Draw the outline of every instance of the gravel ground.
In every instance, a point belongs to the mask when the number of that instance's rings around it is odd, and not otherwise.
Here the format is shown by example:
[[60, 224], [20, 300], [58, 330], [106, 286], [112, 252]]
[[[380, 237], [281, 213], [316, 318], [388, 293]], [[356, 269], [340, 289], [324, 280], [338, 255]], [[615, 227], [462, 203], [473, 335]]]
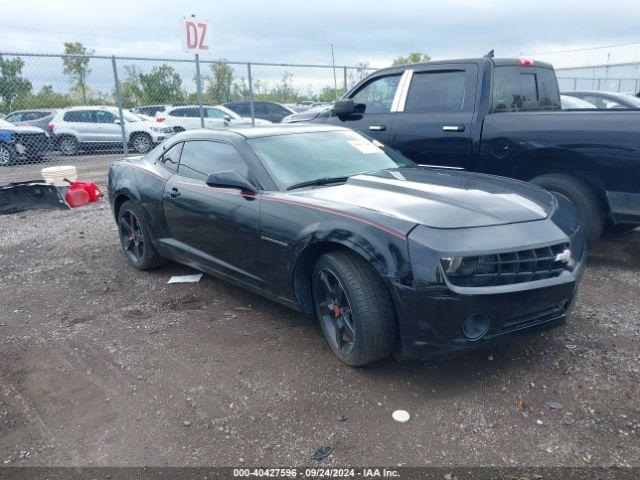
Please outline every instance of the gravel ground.
[[[206, 275], [199, 284], [166, 285], [170, 276], [191, 271], [175, 263], [145, 274], [128, 267], [119, 247], [116, 229], [106, 201], [71, 211], [31, 211], [0, 218], [0, 465], [106, 466], [111, 465], [304, 465], [319, 447], [332, 446], [335, 451], [319, 465], [550, 466], [640, 466], [640, 363], [640, 230], [609, 236], [591, 252], [575, 311], [567, 326], [533, 337], [529, 341], [492, 351], [482, 351], [444, 362], [400, 362], [390, 359], [366, 368], [352, 369], [338, 362], [326, 344], [314, 320]], [[113, 157], [75, 157], [82, 178], [105, 183], [106, 167]], [[395, 423], [390, 414], [398, 408], [412, 413], [407, 424]]]

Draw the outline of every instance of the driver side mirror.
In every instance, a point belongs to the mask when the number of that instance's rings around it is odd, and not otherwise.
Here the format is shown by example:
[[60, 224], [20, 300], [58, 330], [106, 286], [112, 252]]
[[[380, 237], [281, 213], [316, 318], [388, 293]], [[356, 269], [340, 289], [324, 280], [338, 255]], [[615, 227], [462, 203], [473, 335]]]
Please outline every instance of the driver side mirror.
[[211, 187], [226, 188], [231, 188], [238, 189], [245, 192], [256, 193], [257, 191], [256, 187], [250, 183], [248, 179], [241, 175], [235, 170], [217, 172], [209, 175], [206, 181], [206, 184]]
[[342, 99], [335, 102], [332, 110], [335, 115], [341, 117], [348, 116], [354, 114], [364, 114], [367, 105], [360, 103], [356, 103], [351, 99]]
[[119, 124], [117, 125], [121, 124], [121, 122], [119, 118], [116, 118], [113, 123], [115, 124]]

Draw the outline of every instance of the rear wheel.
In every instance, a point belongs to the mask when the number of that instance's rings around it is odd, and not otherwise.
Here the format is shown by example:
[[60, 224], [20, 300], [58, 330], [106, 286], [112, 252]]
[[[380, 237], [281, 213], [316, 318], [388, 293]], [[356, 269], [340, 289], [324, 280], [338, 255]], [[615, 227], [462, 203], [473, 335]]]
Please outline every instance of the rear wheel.
[[158, 267], [165, 261], [157, 252], [150, 238], [149, 230], [140, 208], [134, 201], [128, 200], [120, 208], [118, 212], [118, 228], [120, 236], [121, 245], [130, 265], [139, 270], [146, 270]]
[[60, 139], [58, 145], [60, 150], [62, 154], [68, 156], [77, 154], [79, 150], [79, 146], [78, 142], [75, 137], [69, 136], [65, 136]]
[[391, 352], [395, 343], [396, 328], [394, 307], [387, 288], [373, 268], [357, 255], [344, 251], [335, 251], [321, 256], [317, 262], [313, 274], [312, 283], [315, 311], [326, 339], [334, 352], [342, 361], [351, 366], [361, 366], [387, 357]]
[[137, 133], [133, 135], [131, 141], [131, 145], [133, 149], [136, 153], [146, 153], [150, 151], [153, 146], [153, 142], [149, 134], [143, 133]]
[[8, 166], [14, 163], [16, 156], [15, 150], [11, 146], [6, 144], [0, 143], [0, 166]]
[[588, 246], [593, 246], [600, 238], [603, 231], [605, 220], [605, 213], [600, 199], [590, 187], [580, 180], [568, 175], [560, 174], [546, 174], [530, 180], [530, 183], [537, 185], [549, 191], [563, 196], [572, 202], [579, 212], [580, 220]]

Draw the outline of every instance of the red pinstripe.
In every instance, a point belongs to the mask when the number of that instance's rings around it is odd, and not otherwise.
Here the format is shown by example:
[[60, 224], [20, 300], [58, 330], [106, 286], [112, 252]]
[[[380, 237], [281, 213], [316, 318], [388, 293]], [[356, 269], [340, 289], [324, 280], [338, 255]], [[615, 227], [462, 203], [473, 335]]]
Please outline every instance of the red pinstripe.
[[[362, 217], [360, 217], [328, 208], [309, 204], [289, 199], [275, 197], [268, 195], [258, 195], [227, 190], [228, 189], [197, 185], [189, 183], [179, 182], [173, 182], [186, 187], [197, 188], [207, 191], [214, 191], [225, 194], [247, 197], [248, 198], [261, 198], [262, 200], [283, 203], [302, 207], [339, 216], [366, 224], [392, 235], [406, 241], [406, 236], [399, 232]], [[137, 169], [164, 181], [168, 181], [164, 178], [148, 169], [138, 165], [128, 164], [132, 168]]]

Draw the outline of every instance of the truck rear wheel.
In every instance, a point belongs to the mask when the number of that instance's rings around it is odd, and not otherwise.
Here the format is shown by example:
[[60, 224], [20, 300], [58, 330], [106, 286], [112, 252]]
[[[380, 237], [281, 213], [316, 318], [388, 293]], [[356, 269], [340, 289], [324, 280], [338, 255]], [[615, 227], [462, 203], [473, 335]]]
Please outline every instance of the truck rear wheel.
[[574, 204], [579, 212], [581, 225], [588, 245], [592, 247], [600, 238], [603, 231], [605, 220], [605, 215], [603, 206], [601, 201], [594, 191], [582, 181], [572, 176], [561, 174], [546, 174], [531, 179], [530, 183], [537, 185], [553, 193], [562, 195]]

